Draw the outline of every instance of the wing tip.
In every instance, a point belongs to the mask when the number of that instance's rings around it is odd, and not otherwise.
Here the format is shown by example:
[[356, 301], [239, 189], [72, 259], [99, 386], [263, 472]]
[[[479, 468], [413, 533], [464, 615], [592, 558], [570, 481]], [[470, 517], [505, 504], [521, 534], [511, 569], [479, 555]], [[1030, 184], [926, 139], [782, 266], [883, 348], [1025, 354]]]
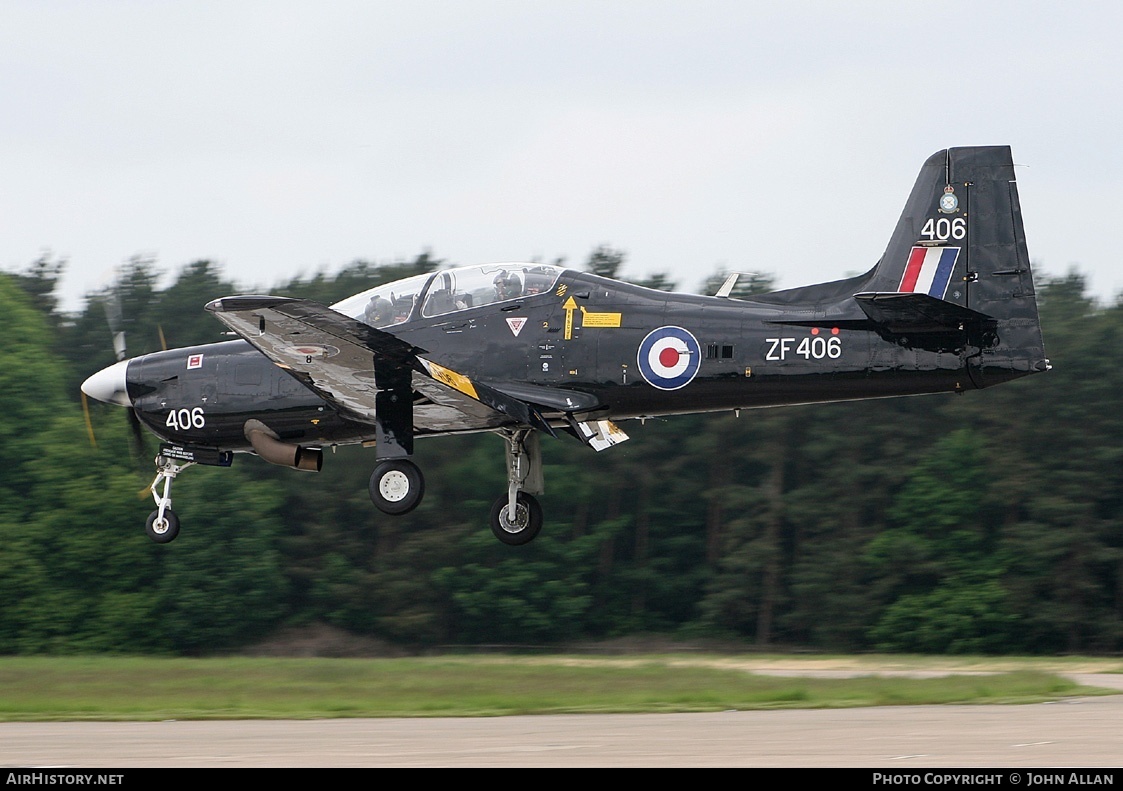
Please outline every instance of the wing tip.
[[210, 301], [204, 306], [206, 310], [216, 313], [261, 309], [275, 307], [282, 304], [301, 301], [296, 299], [287, 297], [266, 295], [243, 295], [241, 296], [229, 296]]

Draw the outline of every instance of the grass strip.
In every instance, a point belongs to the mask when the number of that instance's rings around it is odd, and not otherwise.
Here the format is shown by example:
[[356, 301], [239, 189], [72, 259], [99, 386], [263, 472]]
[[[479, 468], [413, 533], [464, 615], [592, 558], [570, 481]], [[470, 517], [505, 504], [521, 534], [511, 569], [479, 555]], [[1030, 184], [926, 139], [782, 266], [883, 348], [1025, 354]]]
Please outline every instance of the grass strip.
[[393, 659], [134, 658], [136, 657], [0, 657], [0, 721], [222, 719], [307, 719], [353, 717], [414, 717], [617, 712], [695, 712], [725, 710], [825, 708], [896, 705], [1030, 703], [1112, 691], [1087, 688], [1052, 673], [1032, 669], [985, 674], [914, 678], [868, 675], [849, 678], [780, 677], [680, 661], [681, 657], [629, 657], [625, 663], [602, 658], [482, 656]]

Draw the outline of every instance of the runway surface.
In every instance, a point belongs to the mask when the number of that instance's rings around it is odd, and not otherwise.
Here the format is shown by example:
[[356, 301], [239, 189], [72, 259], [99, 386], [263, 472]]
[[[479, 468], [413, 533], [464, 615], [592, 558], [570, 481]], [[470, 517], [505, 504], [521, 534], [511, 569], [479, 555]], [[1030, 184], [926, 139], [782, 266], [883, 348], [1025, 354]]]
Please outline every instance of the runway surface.
[[[920, 706], [849, 709], [734, 712], [695, 714], [561, 715], [472, 718], [90, 723], [0, 723], [0, 766], [9, 767], [843, 767], [877, 767], [903, 771], [925, 767], [1119, 767], [1123, 761], [1123, 697], [1119, 696], [1074, 698], [1055, 703], [1012, 706]], [[1123, 675], [1077, 675], [1081, 683], [1123, 689]]]

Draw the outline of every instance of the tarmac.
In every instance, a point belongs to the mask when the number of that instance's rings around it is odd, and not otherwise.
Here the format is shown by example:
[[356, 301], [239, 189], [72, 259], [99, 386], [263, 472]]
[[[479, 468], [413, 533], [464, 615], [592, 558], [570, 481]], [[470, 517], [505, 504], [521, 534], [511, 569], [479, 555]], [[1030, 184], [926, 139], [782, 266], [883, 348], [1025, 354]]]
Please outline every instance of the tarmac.
[[[1047, 768], [1120, 767], [1123, 763], [1123, 695], [1072, 698], [1046, 704], [917, 706], [673, 714], [552, 715], [475, 718], [119, 722], [0, 723], [0, 766], [5, 768], [266, 767], [866, 767], [908, 772], [931, 767]], [[1080, 683], [1123, 690], [1123, 674], [1071, 674]]]

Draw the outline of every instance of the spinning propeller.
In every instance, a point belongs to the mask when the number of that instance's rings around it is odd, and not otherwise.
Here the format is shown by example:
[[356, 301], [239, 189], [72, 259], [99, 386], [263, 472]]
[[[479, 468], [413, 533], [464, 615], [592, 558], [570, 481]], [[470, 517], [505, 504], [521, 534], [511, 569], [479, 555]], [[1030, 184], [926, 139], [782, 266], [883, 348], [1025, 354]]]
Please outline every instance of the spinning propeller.
[[[111, 332], [114, 352], [117, 363], [89, 377], [82, 385], [82, 402], [87, 430], [92, 446], [97, 447], [89, 412], [87, 394], [103, 401], [126, 406], [133, 447], [140, 456], [144, 455], [144, 434], [139, 417], [128, 396], [125, 379], [128, 364], [127, 359], [126, 333], [123, 328], [122, 312], [118, 293], [114, 289], [104, 303], [107, 321]], [[162, 328], [158, 328], [162, 347], [167, 350]]]

